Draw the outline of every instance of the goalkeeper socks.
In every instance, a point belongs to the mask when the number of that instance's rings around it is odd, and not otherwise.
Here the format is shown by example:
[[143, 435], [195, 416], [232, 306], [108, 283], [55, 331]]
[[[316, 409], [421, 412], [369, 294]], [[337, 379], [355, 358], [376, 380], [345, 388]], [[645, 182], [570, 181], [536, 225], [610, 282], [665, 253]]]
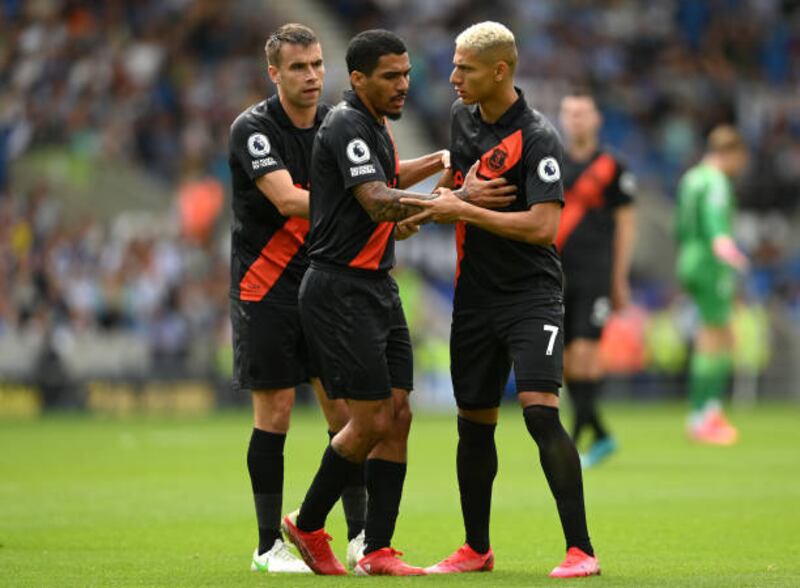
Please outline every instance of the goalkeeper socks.
[[319, 468], [302, 504], [296, 523], [297, 527], [303, 532], [312, 532], [324, 527], [327, 516], [334, 505], [339, 499], [347, 483], [362, 466], [346, 459], [337, 453], [331, 444], [327, 446]]
[[251, 435], [247, 456], [247, 462], [255, 504], [259, 536], [259, 555], [271, 549], [277, 539], [281, 538], [280, 528], [284, 471], [284, 458], [283, 453], [286, 435], [268, 432], [254, 428]]
[[728, 352], [718, 353], [695, 352], [691, 358], [689, 378], [689, 398], [692, 411], [699, 414], [709, 401], [721, 401], [729, 381], [732, 369], [732, 362]]
[[594, 553], [588, 534], [585, 511], [580, 461], [575, 445], [561, 424], [557, 408], [532, 404], [524, 409], [523, 414], [528, 431], [535, 441], [539, 449], [540, 462], [556, 503], [566, 541], [567, 548], [578, 547], [590, 556]]
[[[363, 463], [347, 482], [341, 496], [342, 503], [348, 530], [348, 541], [352, 540], [364, 529], [366, 514], [366, 488], [364, 478], [364, 470]], [[328, 431], [329, 437], [332, 440], [336, 433], [332, 431]]]
[[365, 531], [365, 555], [391, 545], [391, 539], [393, 535], [398, 514], [407, 467], [406, 463], [400, 463], [379, 459], [367, 459], [364, 468], [368, 498]]
[[605, 439], [609, 435], [600, 419], [597, 407], [597, 402], [602, 382], [593, 380], [575, 380], [568, 382], [569, 393], [572, 400], [575, 412], [575, 420], [572, 438], [577, 443], [580, 434], [584, 428], [588, 427], [594, 432], [595, 440]]
[[466, 542], [476, 553], [483, 554], [488, 552], [490, 547], [489, 530], [492, 489], [498, 466], [497, 454], [494, 436], [496, 425], [476, 423], [458, 416], [458, 427], [457, 470], [462, 512], [466, 534]]

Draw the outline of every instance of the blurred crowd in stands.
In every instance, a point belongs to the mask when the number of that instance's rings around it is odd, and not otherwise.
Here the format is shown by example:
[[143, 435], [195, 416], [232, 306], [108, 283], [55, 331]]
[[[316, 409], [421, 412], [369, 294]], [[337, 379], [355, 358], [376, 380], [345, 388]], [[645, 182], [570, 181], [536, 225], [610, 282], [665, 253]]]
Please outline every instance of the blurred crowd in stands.
[[113, 223], [102, 223], [89, 214], [76, 222], [64, 223], [62, 205], [46, 183], [42, 183], [22, 198], [7, 197], [0, 201], [0, 304], [0, 336], [31, 331], [53, 336], [65, 331], [73, 335], [127, 332], [145, 342], [151, 356], [150, 366], [165, 373], [186, 364], [193, 343], [198, 337], [223, 336], [227, 333], [228, 257], [211, 239], [204, 242], [178, 230], [180, 223], [161, 222], [141, 223], [122, 215]]
[[[0, 335], [19, 329], [129, 332], [145, 340], [154, 357], [182, 364], [197, 337], [211, 334], [221, 348], [228, 348], [228, 198], [227, 141], [229, 124], [240, 110], [268, 94], [263, 54], [264, 37], [279, 24], [267, 1], [165, 0], [0, 0], [0, 251]], [[669, 201], [679, 174], [701, 154], [704, 131], [717, 122], [733, 120], [741, 127], [753, 149], [752, 167], [740, 191], [743, 208], [757, 211], [744, 221], [744, 235], [757, 262], [753, 282], [766, 295], [778, 291], [800, 319], [800, 263], [791, 261], [789, 213], [795, 211], [800, 193], [800, 0], [665, 0], [660, 2], [559, 0], [473, 2], [465, 0], [334, 0], [325, 3], [351, 31], [378, 26], [395, 30], [408, 41], [413, 64], [411, 105], [424, 119], [436, 145], [447, 144], [446, 118], [454, 95], [448, 82], [455, 34], [483, 18], [505, 22], [515, 31], [520, 49], [519, 79], [538, 107], [553, 116], [564, 88], [575, 82], [589, 83], [596, 91], [605, 119], [604, 140], [620, 151], [648, 189]], [[146, 222], [138, 224], [125, 215], [100, 219], [89, 210], [66, 215], [57, 184], [44, 179], [23, 187], [13, 180], [14, 163], [39, 149], [55, 147], [97, 164], [107, 160], [126, 161], [158, 179], [175, 196]], [[446, 362], [445, 333], [437, 333], [422, 355]], [[328, 84], [326, 100], [336, 101], [342, 81]], [[452, 276], [425, 276], [444, 283]], [[343, 57], [326, 54], [329, 63]]]

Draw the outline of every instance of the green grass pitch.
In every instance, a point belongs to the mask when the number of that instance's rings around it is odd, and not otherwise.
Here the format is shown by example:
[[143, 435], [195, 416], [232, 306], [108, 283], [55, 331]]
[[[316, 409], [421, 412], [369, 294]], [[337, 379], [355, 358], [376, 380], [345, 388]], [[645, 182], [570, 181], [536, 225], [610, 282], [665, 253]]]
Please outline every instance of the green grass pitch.
[[[492, 525], [496, 564], [495, 573], [423, 578], [334, 578], [254, 575], [248, 568], [255, 539], [254, 514], [244, 462], [251, 421], [247, 412], [224, 413], [203, 419], [146, 419], [109, 420], [86, 416], [51, 416], [28, 422], [0, 422], [0, 586], [188, 586], [286, 587], [371, 585], [476, 586], [524, 587], [553, 585], [709, 587], [800, 586], [800, 405], [768, 405], [732, 415], [742, 432], [741, 444], [731, 448], [692, 447], [683, 437], [683, 408], [676, 405], [611, 405], [606, 410], [620, 441], [622, 451], [602, 467], [585, 473], [585, 483], [590, 531], [603, 567], [603, 577], [564, 582], [545, 576], [564, 554], [555, 508], [518, 410], [510, 407], [503, 412], [498, 433], [500, 472], [496, 482]], [[463, 537], [454, 471], [455, 429], [453, 415], [418, 414], [411, 433], [410, 465], [395, 542], [413, 564], [430, 565], [460, 545]], [[327, 442], [323, 421], [314, 408], [297, 412], [287, 446], [285, 510], [298, 505]], [[342, 511], [338, 505], [328, 521], [336, 552], [343, 558], [345, 547]]]

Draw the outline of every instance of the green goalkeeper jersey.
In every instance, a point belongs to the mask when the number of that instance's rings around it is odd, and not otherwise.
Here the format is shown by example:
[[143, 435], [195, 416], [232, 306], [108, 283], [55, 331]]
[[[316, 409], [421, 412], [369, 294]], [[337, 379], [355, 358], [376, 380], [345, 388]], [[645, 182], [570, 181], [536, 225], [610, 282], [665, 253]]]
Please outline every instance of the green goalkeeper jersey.
[[700, 163], [688, 171], [681, 180], [679, 187], [675, 224], [675, 232], [678, 243], [678, 276], [684, 284], [696, 277], [698, 273], [727, 273], [733, 270], [717, 258], [713, 253], [712, 244], [716, 237], [726, 235], [730, 236], [735, 208], [732, 185], [727, 176], [717, 168], [706, 163]]

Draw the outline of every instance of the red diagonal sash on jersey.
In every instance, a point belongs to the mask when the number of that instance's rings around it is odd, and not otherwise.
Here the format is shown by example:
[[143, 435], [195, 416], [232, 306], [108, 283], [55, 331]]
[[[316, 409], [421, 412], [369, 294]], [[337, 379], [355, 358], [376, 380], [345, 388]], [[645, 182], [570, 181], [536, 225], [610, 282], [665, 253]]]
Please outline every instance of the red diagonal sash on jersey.
[[478, 172], [481, 176], [487, 179], [493, 179], [501, 176], [519, 162], [522, 156], [523, 148], [523, 137], [522, 130], [520, 129], [502, 139], [500, 143], [483, 154], [480, 159], [480, 164]]
[[[481, 156], [478, 174], [485, 179], [493, 179], [501, 176], [512, 168], [521, 160], [523, 149], [523, 130], [519, 129], [502, 139], [497, 145], [487, 151]], [[466, 234], [466, 223], [457, 221], [455, 228], [457, 259], [455, 282], [459, 279], [461, 266], [464, 254], [464, 246]], [[454, 184], [453, 188], [458, 189], [463, 183], [463, 175]], [[455, 174], [460, 176], [460, 171]]]
[[455, 283], [457, 284], [460, 274], [461, 265], [464, 254], [464, 244], [466, 233], [466, 223], [462, 221], [458, 221], [455, 227], [457, 262], [455, 278]]
[[565, 205], [562, 211], [555, 243], [558, 250], [562, 250], [567, 240], [577, 227], [589, 209], [601, 207], [604, 203], [604, 191], [613, 179], [617, 170], [617, 164], [609, 154], [602, 154], [578, 177], [570, 189], [566, 191]]
[[[373, 270], [378, 269], [395, 226], [394, 222], [385, 221], [378, 224], [365, 245], [358, 254], [349, 264], [350, 267]], [[394, 178], [387, 182], [388, 187], [395, 187], [397, 184], [397, 178], [399, 174], [400, 163], [399, 154], [396, 147], [391, 129], [386, 119], [383, 120], [393, 146], [395, 167], [394, 174]]]
[[395, 223], [387, 221], [378, 224], [366, 244], [359, 253], [349, 264], [350, 267], [365, 269], [375, 270], [379, 268], [381, 260], [388, 244], [389, 238], [393, 232]]
[[240, 282], [240, 299], [244, 301], [260, 301], [265, 297], [280, 277], [285, 269], [301, 247], [309, 230], [309, 220], [291, 216], [280, 229], [272, 236]]

